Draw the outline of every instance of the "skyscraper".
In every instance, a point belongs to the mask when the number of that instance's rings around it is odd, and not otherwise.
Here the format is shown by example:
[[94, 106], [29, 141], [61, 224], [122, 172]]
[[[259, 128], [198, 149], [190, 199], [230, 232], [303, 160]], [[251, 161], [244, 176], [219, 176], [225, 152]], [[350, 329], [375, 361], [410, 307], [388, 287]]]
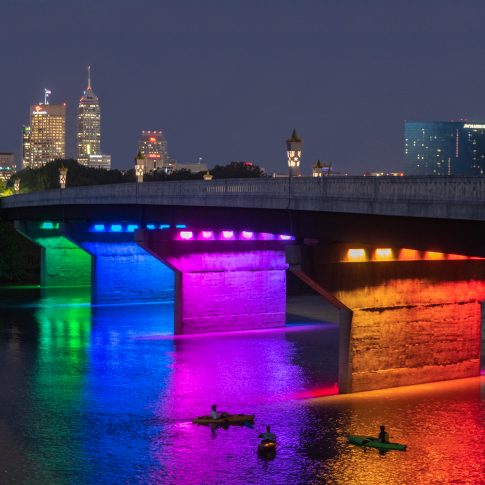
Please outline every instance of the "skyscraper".
[[24, 154], [29, 158], [23, 160], [24, 168], [38, 168], [53, 160], [65, 158], [65, 132], [66, 104], [49, 104], [48, 99], [49, 91], [45, 89], [45, 95], [44, 102], [31, 106], [30, 111], [30, 156], [26, 147], [26, 142], [25, 137], [28, 132], [24, 126], [23, 134], [24, 138], [23, 142]]
[[462, 121], [458, 122], [405, 122], [404, 139], [405, 173], [409, 175], [465, 175], [470, 176], [485, 175], [485, 123], [470, 123]]
[[22, 168], [29, 168], [31, 161], [31, 130], [30, 126], [22, 125]]
[[91, 69], [88, 65], [88, 85], [79, 102], [77, 118], [78, 122], [77, 144], [78, 152], [78, 162], [84, 165], [90, 165], [90, 155], [101, 155], [100, 145], [101, 139], [100, 129], [101, 125], [100, 107], [98, 98], [93, 91], [91, 85]]
[[141, 138], [138, 145], [138, 151], [142, 156], [145, 161], [145, 170], [148, 171], [167, 168], [169, 167], [169, 160], [167, 148], [167, 143], [161, 130], [157, 131], [142, 131]]

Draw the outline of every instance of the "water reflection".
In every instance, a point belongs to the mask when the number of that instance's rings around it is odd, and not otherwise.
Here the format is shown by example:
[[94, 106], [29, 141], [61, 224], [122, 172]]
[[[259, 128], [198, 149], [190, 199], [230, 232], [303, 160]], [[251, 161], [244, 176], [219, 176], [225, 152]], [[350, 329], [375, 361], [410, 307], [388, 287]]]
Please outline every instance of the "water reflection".
[[[24, 295], [15, 307], [10, 299], [0, 309], [0, 390], [4, 398], [0, 406], [0, 466], [12, 483], [182, 483], [186, 484], [217, 483], [245, 484], [250, 483], [429, 483], [462, 480], [466, 483], [477, 483], [483, 466], [484, 378], [345, 396], [304, 399], [336, 392], [338, 333], [336, 325], [290, 325], [283, 329], [189, 337], [173, 337], [173, 308], [172, 304], [89, 307], [81, 295], [62, 298], [62, 292], [52, 295]], [[257, 431], [243, 426], [215, 429], [191, 424], [191, 417], [207, 413], [213, 402], [226, 411], [255, 413], [257, 430], [270, 423], [280, 442], [275, 459], [265, 459], [257, 455]], [[409, 452], [380, 455], [372, 450], [367, 452], [346, 443], [346, 432], [375, 434], [380, 424], [388, 425], [392, 439], [409, 444]], [[451, 437], [460, 437], [459, 447]]]

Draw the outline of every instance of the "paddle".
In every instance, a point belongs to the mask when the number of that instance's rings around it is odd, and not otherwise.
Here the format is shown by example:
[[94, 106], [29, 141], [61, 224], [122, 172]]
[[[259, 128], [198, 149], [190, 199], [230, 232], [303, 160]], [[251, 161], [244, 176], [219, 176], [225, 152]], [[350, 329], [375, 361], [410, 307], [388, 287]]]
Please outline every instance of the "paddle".
[[260, 434], [262, 434], [264, 433], [255, 428], [253, 424], [252, 424], [248, 421], [244, 421], [243, 424], [245, 426], [256, 431]]

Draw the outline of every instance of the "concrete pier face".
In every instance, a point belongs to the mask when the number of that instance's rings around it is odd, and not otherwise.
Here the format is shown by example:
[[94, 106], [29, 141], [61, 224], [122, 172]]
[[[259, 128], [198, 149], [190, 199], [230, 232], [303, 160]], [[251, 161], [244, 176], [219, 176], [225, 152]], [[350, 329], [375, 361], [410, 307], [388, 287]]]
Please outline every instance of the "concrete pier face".
[[96, 233], [89, 230], [89, 228], [68, 224], [65, 229], [67, 236], [91, 255], [92, 267], [91, 300], [93, 304], [108, 304], [131, 303], [158, 301], [172, 301], [174, 294], [174, 274], [172, 270], [155, 258], [134, 242], [133, 232], [107, 233]]
[[448, 259], [448, 254], [439, 260], [422, 259], [418, 260], [363, 261], [357, 262], [332, 260], [332, 251], [327, 248], [316, 246], [303, 249], [301, 270], [351, 312], [346, 325], [341, 329], [340, 346], [340, 378], [339, 387], [341, 392], [353, 392], [476, 376], [480, 374], [481, 310], [481, 301], [485, 300], [485, 260]]
[[86, 286], [90, 285], [91, 279], [91, 258], [89, 254], [69, 240], [62, 233], [58, 223], [36, 222], [18, 222], [15, 224], [17, 231], [36, 244], [41, 247], [41, 269], [40, 280], [41, 286], [57, 287], [76, 286]]
[[155, 231], [137, 231], [136, 238], [140, 245], [175, 270], [175, 334], [184, 334], [231, 331], [276, 327], [285, 325], [286, 299], [286, 268], [284, 244], [278, 241], [174, 241]]

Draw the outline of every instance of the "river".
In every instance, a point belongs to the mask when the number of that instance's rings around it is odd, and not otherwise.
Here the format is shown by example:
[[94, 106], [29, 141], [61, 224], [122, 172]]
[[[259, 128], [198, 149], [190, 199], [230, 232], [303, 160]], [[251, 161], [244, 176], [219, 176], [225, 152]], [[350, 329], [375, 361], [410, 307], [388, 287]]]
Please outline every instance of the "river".
[[[289, 301], [288, 325], [281, 329], [235, 333], [173, 337], [173, 304], [124, 305], [91, 307], [86, 290], [76, 289], [45, 292], [36, 287], [0, 289], [0, 483], [55, 484], [370, 484], [484, 483], [485, 455], [485, 374], [475, 378], [348, 395], [337, 395], [338, 328], [334, 313], [304, 296]], [[380, 454], [374, 449], [365, 450], [347, 444], [346, 433], [377, 434], [380, 423], [387, 426], [392, 440], [408, 444], [408, 451]], [[216, 429], [191, 423], [192, 417], [208, 413], [215, 402], [220, 410], [256, 414], [255, 429], [243, 426]], [[257, 456], [257, 430], [269, 423], [278, 437], [278, 451], [274, 457]]]

